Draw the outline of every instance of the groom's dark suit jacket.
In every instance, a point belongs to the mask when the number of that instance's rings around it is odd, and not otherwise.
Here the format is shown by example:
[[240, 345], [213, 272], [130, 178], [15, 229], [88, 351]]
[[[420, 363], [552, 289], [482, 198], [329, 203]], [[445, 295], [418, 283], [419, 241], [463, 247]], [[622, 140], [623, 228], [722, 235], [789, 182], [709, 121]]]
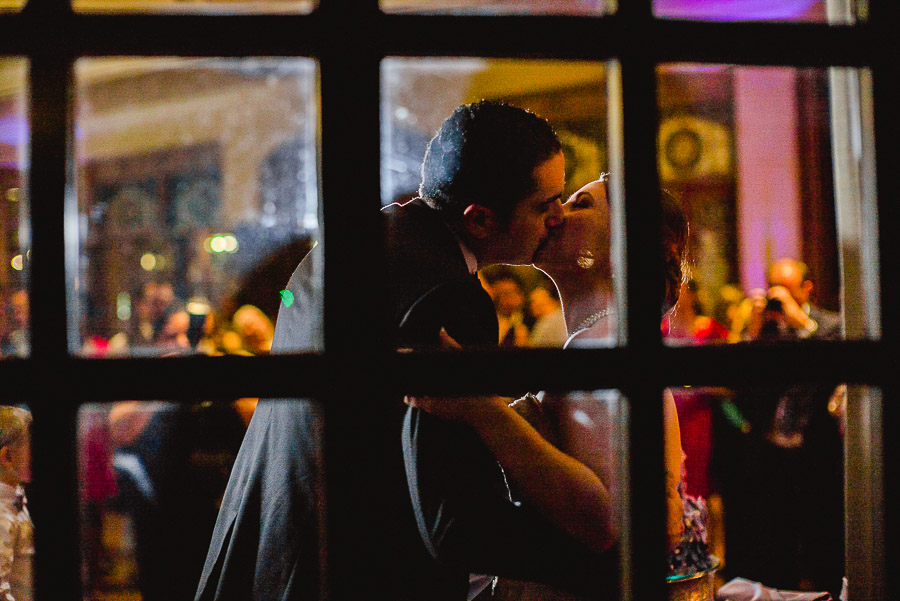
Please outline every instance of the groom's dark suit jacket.
[[[582, 589], [609, 578], [599, 576], [598, 557], [564, 536], [530, 511], [513, 505], [505, 498], [502, 471], [472, 430], [410, 409], [404, 423], [404, 409], [398, 398], [396, 416], [397, 449], [384, 485], [390, 487], [394, 510], [385, 516], [390, 539], [385, 541], [385, 552], [396, 556], [396, 573], [385, 576], [388, 590], [373, 590], [372, 599], [431, 601], [466, 599], [469, 571], [539, 578], [560, 584], [573, 581]], [[321, 475], [320, 416], [313, 404], [303, 401], [260, 401], [235, 463], [218, 518], [196, 599], [224, 601], [316, 599], [319, 588], [321, 498], [318, 483]], [[437, 214], [420, 200], [385, 208], [388, 284], [400, 346], [420, 348], [438, 344], [441, 326], [464, 345], [497, 345], [498, 327], [492, 301], [468, 269], [457, 240]], [[296, 298], [294, 305], [280, 307], [273, 350], [279, 352], [315, 348], [320, 337], [322, 316], [321, 293], [311, 275], [321, 244], [297, 268], [288, 286]], [[408, 493], [405, 477], [412, 477]]]

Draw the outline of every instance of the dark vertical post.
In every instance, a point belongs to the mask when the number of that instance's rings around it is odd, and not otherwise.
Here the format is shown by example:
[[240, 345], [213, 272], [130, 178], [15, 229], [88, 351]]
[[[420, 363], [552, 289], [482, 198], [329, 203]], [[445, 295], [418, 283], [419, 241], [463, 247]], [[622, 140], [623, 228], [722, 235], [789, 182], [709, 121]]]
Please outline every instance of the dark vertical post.
[[[877, 42], [873, 47], [879, 49], [879, 54], [873, 57], [872, 67], [874, 103], [875, 158], [876, 162], [879, 250], [882, 328], [882, 340], [885, 356], [896, 357], [900, 351], [900, 280], [900, 251], [896, 234], [900, 228], [900, 208], [897, 201], [900, 196], [900, 174], [897, 169], [898, 153], [895, 135], [900, 129], [896, 100], [900, 95], [900, 68], [896, 59], [896, 53], [888, 49], [897, 47], [896, 33], [900, 24], [900, 6], [890, 0], [871, 0], [869, 20]], [[883, 395], [882, 432], [872, 432], [871, 436], [880, 436], [883, 442], [884, 506], [884, 530], [885, 556], [883, 560], [886, 581], [882, 589], [890, 599], [900, 599], [900, 575], [892, 566], [900, 565], [900, 514], [897, 509], [900, 502], [900, 485], [896, 476], [900, 447], [896, 434], [900, 429], [900, 412], [896, 398], [900, 392], [896, 374], [886, 372], [882, 381]]]
[[[30, 165], [27, 191], [32, 214], [32, 256], [30, 278], [32, 361], [37, 379], [34, 383], [32, 444], [34, 477], [29, 500], [35, 525], [35, 593], [38, 600], [80, 599], [76, 441], [76, 410], [65, 389], [68, 360], [67, 311], [65, 260], [65, 212], [67, 177], [67, 137], [70, 114], [71, 62], [64, 49], [47, 50], [30, 58]], [[39, 2], [25, 9], [27, 18], [54, 27], [65, 20], [69, 6], [63, 2]]]
[[325, 354], [333, 381], [325, 407], [326, 524], [328, 557], [327, 589], [331, 600], [356, 600], [376, 597], [386, 591], [387, 567], [403, 558], [385, 556], [384, 512], [397, 511], [384, 500], [389, 488], [386, 465], [399, 443], [399, 432], [390, 432], [390, 414], [379, 391], [376, 366], [381, 360], [387, 323], [379, 301], [383, 257], [379, 213], [380, 205], [380, 99], [379, 80], [380, 50], [377, 43], [378, 0], [354, 3], [352, 10], [335, 2], [321, 2], [319, 15], [327, 32], [340, 32], [346, 43], [332, 43], [320, 54], [322, 109], [322, 200], [324, 204], [325, 284]]
[[659, 283], [662, 276], [659, 259], [659, 198], [655, 155], [657, 116], [655, 63], [643, 52], [654, 44], [650, 35], [653, 23], [651, 0], [620, 2], [620, 18], [626, 33], [622, 38], [634, 40], [621, 56], [625, 172], [624, 177], [626, 241], [626, 272], [627, 344], [637, 351], [638, 360], [646, 365], [647, 378], [641, 383], [636, 382], [625, 391], [631, 406], [629, 426], [630, 461], [629, 465], [631, 538], [630, 579], [633, 599], [644, 601], [665, 598], [665, 500], [663, 436], [662, 383], [654, 374], [653, 366], [661, 345]]

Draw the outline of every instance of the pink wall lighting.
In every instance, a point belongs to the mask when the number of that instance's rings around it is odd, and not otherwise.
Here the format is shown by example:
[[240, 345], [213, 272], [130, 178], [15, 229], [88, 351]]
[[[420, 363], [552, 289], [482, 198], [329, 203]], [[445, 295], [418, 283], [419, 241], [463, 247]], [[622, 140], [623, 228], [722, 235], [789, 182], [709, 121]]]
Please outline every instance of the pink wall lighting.
[[766, 285], [766, 270], [769, 262], [784, 256], [800, 258], [802, 249], [800, 211], [795, 72], [788, 68], [741, 68], [734, 71], [735, 127], [737, 163], [737, 205], [738, 249], [741, 280], [745, 290]]

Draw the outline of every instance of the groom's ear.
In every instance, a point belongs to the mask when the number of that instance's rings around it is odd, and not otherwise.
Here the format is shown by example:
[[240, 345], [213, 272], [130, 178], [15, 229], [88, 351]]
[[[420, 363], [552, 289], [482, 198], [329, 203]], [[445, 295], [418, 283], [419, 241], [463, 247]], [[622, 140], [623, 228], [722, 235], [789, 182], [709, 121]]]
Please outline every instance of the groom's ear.
[[463, 212], [462, 224], [465, 231], [475, 238], [482, 239], [486, 238], [492, 235], [496, 229], [497, 222], [494, 212], [490, 209], [481, 205], [475, 204], [470, 204]]

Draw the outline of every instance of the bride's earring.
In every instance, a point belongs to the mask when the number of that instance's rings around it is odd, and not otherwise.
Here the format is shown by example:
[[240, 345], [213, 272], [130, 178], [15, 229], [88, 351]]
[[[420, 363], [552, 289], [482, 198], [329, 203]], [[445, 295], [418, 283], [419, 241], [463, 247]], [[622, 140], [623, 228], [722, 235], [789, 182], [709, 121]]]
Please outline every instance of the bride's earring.
[[595, 260], [594, 255], [590, 250], [582, 250], [579, 255], [576, 261], [577, 265], [581, 268], [586, 270], [591, 268], [594, 264]]

